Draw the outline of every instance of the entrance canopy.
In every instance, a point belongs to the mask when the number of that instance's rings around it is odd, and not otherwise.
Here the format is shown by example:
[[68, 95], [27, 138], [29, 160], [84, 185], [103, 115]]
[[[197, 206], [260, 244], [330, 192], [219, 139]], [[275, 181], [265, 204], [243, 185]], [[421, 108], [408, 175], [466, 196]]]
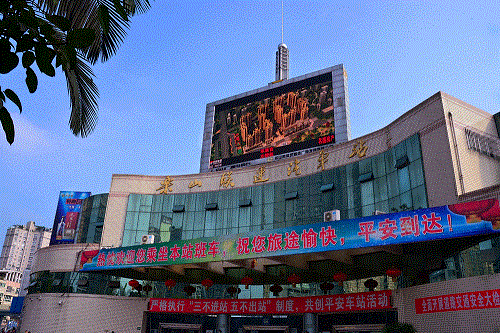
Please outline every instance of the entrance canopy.
[[254, 284], [293, 283], [287, 280], [294, 273], [301, 282], [313, 282], [332, 281], [335, 273], [343, 272], [348, 280], [383, 275], [388, 268], [395, 267], [401, 270], [406, 277], [415, 278], [427, 275], [431, 271], [441, 268], [444, 259], [481, 241], [500, 235], [500, 207], [497, 199], [486, 200], [345, 220], [334, 221], [240, 234], [124, 247], [101, 249], [93, 258], [83, 265], [82, 271], [91, 271], [144, 280], [158, 280], [175, 279], [180, 282], [197, 283], [208, 278], [218, 284], [241, 284], [242, 277], [250, 276]]

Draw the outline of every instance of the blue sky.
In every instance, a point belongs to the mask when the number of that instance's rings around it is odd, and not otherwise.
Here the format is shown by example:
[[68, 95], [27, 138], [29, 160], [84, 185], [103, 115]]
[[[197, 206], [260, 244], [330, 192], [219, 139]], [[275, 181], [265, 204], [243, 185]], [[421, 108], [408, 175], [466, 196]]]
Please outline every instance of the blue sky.
[[[0, 76], [1, 89], [10, 88], [17, 92], [23, 103], [23, 112], [20, 116], [13, 104], [7, 104], [16, 125], [16, 140], [10, 147], [0, 131], [0, 236], [8, 226], [33, 220], [36, 224], [52, 227], [59, 191], [89, 191], [95, 194], [108, 192], [112, 174], [175, 175], [198, 173], [205, 108], [207, 103], [261, 87], [274, 80], [275, 51], [281, 40], [281, 1], [179, 1], [153, 1], [150, 12], [133, 18], [129, 33], [117, 54], [107, 62], [93, 66], [100, 93], [99, 121], [94, 132], [87, 138], [74, 137], [69, 130], [69, 101], [63, 74], [58, 70], [55, 79], [40, 75], [37, 93], [29, 94], [24, 84], [24, 72], [19, 69], [8, 75]], [[492, 114], [500, 112], [500, 4], [496, 1], [383, 1], [296, 1], [284, 0], [284, 41], [290, 50], [290, 78], [343, 63], [348, 75], [352, 136], [356, 138], [385, 126], [411, 108], [441, 90]]]

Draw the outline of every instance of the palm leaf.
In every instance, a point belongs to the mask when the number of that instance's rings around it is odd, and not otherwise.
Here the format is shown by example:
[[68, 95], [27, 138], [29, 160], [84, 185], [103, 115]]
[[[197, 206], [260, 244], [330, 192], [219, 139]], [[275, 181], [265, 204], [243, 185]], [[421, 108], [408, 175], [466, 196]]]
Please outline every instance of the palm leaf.
[[97, 122], [98, 107], [97, 98], [100, 96], [98, 90], [92, 78], [94, 75], [91, 68], [87, 64], [81, 55], [77, 53], [77, 59], [75, 65], [71, 69], [68, 63], [62, 66], [66, 78], [68, 91], [70, 96], [70, 104], [72, 109], [69, 124], [74, 135], [85, 137], [93, 131]]
[[[85, 57], [93, 65], [97, 60], [106, 61], [115, 54], [119, 46], [123, 41], [126, 31], [129, 27], [129, 23], [118, 13], [112, 0], [35, 0], [39, 5], [41, 10], [49, 14], [61, 15], [67, 18], [71, 21], [73, 29], [78, 28], [91, 28], [96, 31], [96, 38], [91, 46], [83, 50]], [[149, 0], [122, 0], [121, 4], [125, 8], [126, 12], [129, 16], [139, 13], [145, 12], [150, 7]], [[100, 16], [101, 6], [105, 6], [109, 14], [109, 26], [104, 26]]]

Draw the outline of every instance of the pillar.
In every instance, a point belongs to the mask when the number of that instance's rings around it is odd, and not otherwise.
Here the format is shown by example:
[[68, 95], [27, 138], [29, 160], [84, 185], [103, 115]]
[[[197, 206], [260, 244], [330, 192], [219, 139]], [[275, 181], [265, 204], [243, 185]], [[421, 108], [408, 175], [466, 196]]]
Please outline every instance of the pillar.
[[318, 331], [317, 314], [313, 313], [305, 313], [303, 317], [303, 333], [318, 333]]
[[217, 317], [217, 329], [216, 333], [230, 333], [229, 320], [230, 316], [227, 314], [218, 314]]

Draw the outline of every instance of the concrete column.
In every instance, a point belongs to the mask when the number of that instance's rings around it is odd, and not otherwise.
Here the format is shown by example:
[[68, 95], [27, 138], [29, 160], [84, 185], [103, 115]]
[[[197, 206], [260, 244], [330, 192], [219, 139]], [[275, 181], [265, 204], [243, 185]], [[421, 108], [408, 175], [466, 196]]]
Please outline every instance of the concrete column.
[[305, 313], [303, 317], [303, 333], [318, 333], [318, 331], [317, 314], [311, 313]]
[[218, 314], [217, 317], [217, 329], [216, 333], [230, 333], [230, 322], [229, 324], [230, 315], [226, 314]]

